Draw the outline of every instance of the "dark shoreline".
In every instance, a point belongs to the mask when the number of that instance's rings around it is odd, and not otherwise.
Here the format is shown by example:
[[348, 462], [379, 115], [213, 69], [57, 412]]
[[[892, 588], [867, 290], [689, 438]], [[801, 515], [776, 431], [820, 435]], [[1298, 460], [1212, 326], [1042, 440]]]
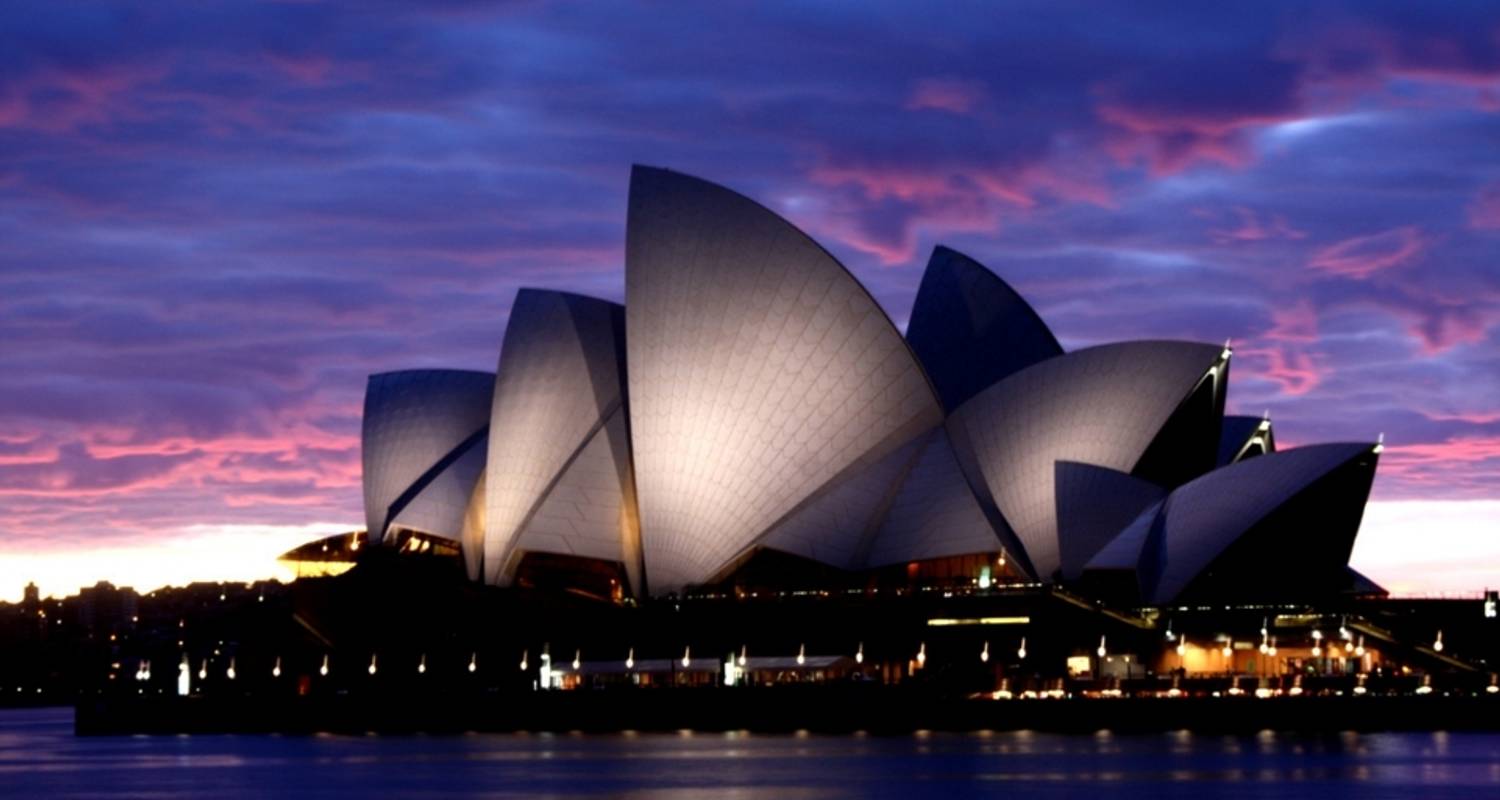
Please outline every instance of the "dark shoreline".
[[627, 731], [723, 731], [905, 734], [917, 731], [1028, 730], [1069, 733], [1150, 733], [1182, 730], [1227, 734], [1254, 734], [1262, 731], [1326, 733], [1349, 731], [1500, 731], [1500, 698], [1467, 696], [1328, 696], [1262, 699], [1239, 697], [995, 700], [944, 698], [890, 688], [777, 688], [757, 689], [563, 692], [516, 695], [342, 695], [315, 697], [88, 697], [76, 704], [75, 731], [78, 735], [187, 734], [386, 734], [542, 731], [608, 733]]

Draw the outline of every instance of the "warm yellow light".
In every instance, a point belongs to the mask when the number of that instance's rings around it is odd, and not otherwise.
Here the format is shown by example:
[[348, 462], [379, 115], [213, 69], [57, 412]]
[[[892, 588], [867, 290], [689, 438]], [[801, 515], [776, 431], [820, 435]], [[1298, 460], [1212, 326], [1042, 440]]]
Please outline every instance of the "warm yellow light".
[[743, 644], [739, 653], [736, 665], [742, 668], [746, 666], [747, 662], [747, 649]]
[[572, 662], [572, 667], [576, 672], [581, 666], [581, 650], [575, 650], [575, 657]]
[[378, 669], [377, 664], [377, 656], [373, 654], [367, 669], [368, 674], [372, 676], [376, 674]]
[[1027, 656], [1026, 638], [1022, 637], [1017, 651], [1017, 655], [1020, 660], [1025, 660]]
[[863, 664], [864, 660], [864, 651], [862, 642], [860, 642], [857, 648], [857, 651], [855, 655], [855, 660], [857, 664]]
[[1030, 623], [1030, 618], [1026, 616], [1005, 616], [1003, 617], [956, 618], [933, 618], [928, 620], [927, 624], [934, 627], [984, 625], [1024, 625]]
[[630, 648], [628, 652], [627, 658], [625, 661], [625, 666], [628, 671], [634, 668], [635, 662], [633, 655], [633, 648]]
[[684, 669], [689, 668], [691, 663], [690, 650], [690, 646], [685, 646], [684, 654], [681, 660], [681, 664]]
[[1099, 658], [1103, 658], [1107, 656], [1106, 638], [1105, 636], [1101, 636], [1100, 642], [1096, 652]]
[[916, 660], [919, 667], [924, 667], [927, 659], [925, 648], [925, 642], [920, 644], [918, 652], [916, 656]]
[[426, 662], [426, 658], [425, 654], [422, 654], [419, 659], [419, 664], [417, 668], [418, 674], [425, 674], [427, 667]]
[[237, 674], [236, 670], [234, 657], [231, 657], [226, 672], [226, 677], [230, 680], [234, 680]]
[[1441, 629], [1437, 633], [1432, 649], [1436, 652], [1440, 653], [1444, 650], [1443, 635]]
[[282, 672], [281, 667], [281, 658], [278, 656], [275, 660], [272, 671], [273, 678], [279, 678]]
[[796, 662], [799, 666], [804, 665], [806, 661], [805, 650], [805, 644], [800, 645], [798, 654], [796, 658]]
[[987, 663], [990, 659], [989, 642], [985, 640], [980, 656], [981, 663]]
[[329, 665], [329, 656], [325, 654], [322, 661], [319, 671], [320, 676], [326, 677], [329, 673], [330, 670]]

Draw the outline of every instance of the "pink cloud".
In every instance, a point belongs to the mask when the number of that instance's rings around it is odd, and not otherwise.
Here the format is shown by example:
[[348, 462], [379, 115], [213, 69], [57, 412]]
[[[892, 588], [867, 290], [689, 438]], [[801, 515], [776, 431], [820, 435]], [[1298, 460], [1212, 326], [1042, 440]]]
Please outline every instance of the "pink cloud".
[[1304, 299], [1291, 304], [1279, 306], [1271, 311], [1272, 327], [1244, 347], [1236, 347], [1236, 355], [1245, 361], [1250, 375], [1276, 383], [1283, 394], [1291, 396], [1304, 395], [1317, 386], [1330, 371], [1319, 363], [1309, 349], [1318, 339], [1318, 315], [1311, 302]]
[[1403, 464], [1425, 464], [1463, 462], [1468, 463], [1500, 458], [1500, 436], [1481, 436], [1477, 437], [1456, 437], [1437, 443], [1397, 444], [1386, 448], [1383, 460]]
[[1500, 436], [1482, 435], [1462, 437], [1451, 437], [1443, 441], [1388, 445], [1383, 453], [1380, 467], [1383, 479], [1396, 481], [1408, 490], [1420, 493], [1439, 490], [1452, 494], [1467, 491], [1478, 496], [1493, 497], [1493, 488], [1500, 479]]
[[269, 454], [293, 452], [299, 448], [314, 448], [326, 450], [342, 450], [358, 446], [358, 438], [328, 432], [300, 421], [291, 421], [274, 435], [229, 434], [209, 437], [175, 435], [140, 441], [135, 439], [139, 432], [99, 430], [91, 432], [85, 436], [90, 452], [100, 458], [115, 458], [130, 455], [174, 455], [192, 451], [220, 454]]
[[931, 109], [963, 114], [970, 112], [984, 100], [984, 90], [981, 84], [971, 81], [952, 79], [926, 79], [917, 82], [906, 102], [906, 108], [913, 110]]
[[1168, 135], [1130, 136], [1113, 135], [1106, 138], [1104, 150], [1120, 164], [1128, 166], [1144, 162], [1151, 176], [1158, 178], [1180, 173], [1201, 162], [1214, 163], [1234, 169], [1242, 169], [1253, 161], [1251, 153], [1243, 143], [1228, 137], [1207, 137], [1197, 134], [1180, 132]]
[[1252, 164], [1255, 155], [1248, 135], [1258, 128], [1298, 119], [1303, 115], [1298, 69], [1290, 63], [1228, 59], [1195, 66], [1175, 63], [1131, 73], [1097, 83], [1090, 88], [1095, 99], [1095, 115], [1108, 126], [1103, 141], [1105, 152], [1121, 165], [1132, 166], [1144, 162], [1152, 176], [1174, 175], [1200, 163], [1214, 163], [1237, 170]]
[[1453, 306], [1415, 314], [1406, 314], [1411, 320], [1408, 331], [1420, 340], [1423, 353], [1429, 355], [1438, 354], [1460, 344], [1474, 344], [1484, 342], [1489, 328], [1495, 324], [1495, 320], [1487, 320], [1476, 307]]
[[1493, 230], [1500, 229], [1500, 182], [1495, 182], [1482, 188], [1468, 207], [1468, 223], [1471, 228], [1479, 230]]
[[1309, 268], [1362, 281], [1378, 272], [1407, 263], [1423, 252], [1426, 244], [1419, 227], [1408, 225], [1373, 234], [1345, 239], [1317, 251], [1308, 262]]
[[170, 486], [176, 484], [185, 473], [202, 462], [204, 454], [198, 451], [169, 455], [131, 455], [102, 458], [90, 452], [82, 444], [76, 442], [60, 447], [56, 457], [48, 461], [0, 466], [0, 496], [14, 495], [64, 497], [81, 497], [116, 494]]
[[[940, 233], [995, 232], [1007, 216], [1031, 211], [1047, 201], [1080, 202], [1109, 208], [1113, 201], [1101, 177], [1078, 171], [1062, 171], [1040, 163], [1013, 167], [953, 164], [922, 166], [852, 164], [824, 165], [811, 169], [809, 179], [828, 186], [853, 186], [866, 202], [852, 203], [813, 223], [816, 228], [878, 258], [885, 265], [905, 263], [915, 255], [919, 229]], [[886, 209], [870, 208], [885, 202]]]
[[[833, 186], [852, 184], [860, 188], [865, 197], [871, 200], [892, 198], [910, 202], [928, 202], [963, 191], [956, 183], [956, 176], [952, 170], [902, 166], [847, 165], [824, 165], [813, 168], [808, 177], [815, 182]], [[1020, 207], [1030, 207], [1034, 202], [1027, 194], [1012, 187], [991, 185], [992, 191], [998, 188], [997, 198]]]
[[268, 49], [264, 54], [267, 60], [283, 73], [305, 85], [312, 86], [322, 86], [328, 82], [335, 63], [328, 55], [320, 53], [292, 54]]
[[1299, 240], [1306, 237], [1306, 233], [1293, 227], [1283, 215], [1273, 213], [1261, 215], [1249, 208], [1242, 206], [1236, 206], [1231, 209], [1238, 220], [1235, 227], [1210, 230], [1209, 237], [1217, 243], [1254, 242], [1279, 239], [1288, 240]]
[[1269, 340], [1279, 342], [1289, 342], [1310, 343], [1318, 341], [1318, 314], [1310, 301], [1303, 299], [1291, 304], [1278, 306], [1271, 311], [1273, 326], [1262, 336]]
[[145, 62], [134, 64], [113, 64], [104, 68], [43, 68], [22, 76], [0, 87], [0, 128], [21, 128], [53, 133], [71, 132], [84, 125], [104, 123], [117, 119], [132, 119], [140, 116], [133, 106], [134, 92], [142, 86], [159, 81], [168, 74], [165, 62]]
[[1281, 393], [1290, 396], [1304, 395], [1316, 387], [1330, 371], [1318, 364], [1311, 354], [1296, 348], [1269, 347], [1265, 348], [1242, 348], [1237, 350], [1238, 355], [1251, 360], [1250, 375], [1277, 383]]
[[1482, 425], [1500, 422], [1500, 410], [1485, 411], [1430, 412], [1421, 410], [1423, 416], [1434, 421], [1458, 421], [1478, 425]]

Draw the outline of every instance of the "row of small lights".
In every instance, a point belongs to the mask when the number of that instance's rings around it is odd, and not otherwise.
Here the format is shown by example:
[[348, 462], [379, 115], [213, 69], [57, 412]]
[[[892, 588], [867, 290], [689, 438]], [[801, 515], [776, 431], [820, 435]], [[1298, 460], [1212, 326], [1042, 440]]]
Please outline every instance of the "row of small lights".
[[[149, 681], [151, 677], [151, 662], [143, 659], [139, 664], [134, 678], [139, 681]], [[235, 657], [230, 657], [225, 673], [226, 679], [235, 680], [238, 676]], [[318, 671], [320, 676], [327, 676], [331, 673], [330, 658], [325, 653]], [[279, 656], [275, 658], [271, 673], [273, 677], [278, 678], [282, 675], [282, 660]], [[373, 654], [366, 671], [372, 676], [378, 673], [378, 655]], [[198, 680], [206, 680], [208, 676], [208, 660], [204, 659], [197, 673]], [[467, 665], [467, 672], [474, 673], [478, 670], [477, 653], [473, 653]], [[420, 657], [417, 672], [424, 675], [427, 671], [427, 659], [425, 653]], [[191, 668], [185, 655], [179, 665], [179, 673], [186, 672]]]
[[[142, 660], [139, 665], [136, 674], [136, 680], [150, 681], [150, 660]], [[927, 659], [926, 645], [924, 641], [919, 646], [915, 659], [919, 666], [924, 665]], [[691, 646], [686, 646], [679, 662], [686, 669], [692, 665]], [[237, 674], [235, 657], [231, 657], [225, 672], [226, 677], [231, 680], [236, 679]], [[375, 675], [379, 670], [378, 654], [372, 654], [367, 670], [368, 674]], [[747, 647], [742, 646], [736, 659], [737, 665], [743, 667], [748, 664]], [[320, 676], [327, 676], [330, 672], [330, 656], [324, 655], [319, 671]], [[529, 650], [523, 650], [518, 669], [523, 672], [529, 669]], [[634, 648], [629, 648], [624, 664], [627, 669], [635, 669]], [[806, 662], [806, 645], [799, 645], [796, 663], [803, 666]], [[990, 661], [990, 646], [987, 640], [983, 645], [979, 658], [983, 662]], [[424, 675], [427, 671], [427, 659], [424, 653], [419, 659], [416, 672]], [[854, 658], [856, 663], [863, 664], [865, 660], [863, 643], [859, 643]], [[1024, 660], [1027, 656], [1026, 639], [1022, 637], [1017, 652], [1017, 657]], [[201, 680], [208, 678], [208, 662], [205, 658], [196, 676]], [[581, 669], [581, 650], [576, 650], [571, 665], [574, 670]], [[281, 677], [281, 658], [277, 657], [272, 668], [272, 677]], [[478, 672], [477, 653], [468, 662], [467, 671], [472, 673]], [[541, 655], [542, 663], [550, 667], [551, 655], [545, 648]], [[179, 667], [179, 672], [191, 669], [185, 656]], [[1104, 641], [1101, 637], [1100, 656], [1104, 656]]]
[[[1357, 657], [1363, 657], [1366, 652], [1363, 633], [1357, 637], [1349, 630], [1345, 622], [1340, 622], [1339, 637], [1346, 642], [1355, 642], [1352, 652]], [[1261, 640], [1258, 651], [1265, 655], [1275, 656], [1278, 652], [1275, 635], [1269, 635], [1267, 621], [1263, 620], [1260, 630]], [[1185, 656], [1187, 647], [1187, 637], [1183, 634], [1180, 638], [1172, 632], [1170, 623], [1167, 624], [1166, 637], [1168, 641], [1180, 640], [1176, 648], [1178, 656]], [[1322, 643], [1324, 636], [1321, 629], [1315, 628], [1311, 631], [1311, 638], [1315, 641], [1310, 653], [1314, 657], [1321, 657], [1323, 650]], [[1442, 631], [1438, 630], [1431, 648], [1434, 652], [1442, 653], [1445, 648]], [[1221, 652], [1226, 658], [1232, 655], [1233, 639], [1226, 640]], [[1336, 645], [1330, 645], [1329, 654], [1336, 657], [1338, 653]], [[1100, 656], [1104, 657], [1104, 642], [1101, 636]]]
[[[1273, 656], [1277, 654], [1276, 640], [1263, 620], [1259, 650], [1263, 654]], [[1188, 637], [1174, 634], [1169, 622], [1166, 633], [1168, 641], [1177, 641], [1176, 652], [1180, 657], [1187, 655]], [[1321, 657], [1324, 634], [1316, 627], [1310, 634], [1315, 643], [1310, 652], [1315, 657]], [[150, 680], [150, 661], [142, 661], [136, 673], [136, 680], [146, 681]], [[914, 659], [920, 668], [927, 662], [926, 644], [921, 642]], [[1101, 635], [1096, 654], [1100, 659], [1108, 657], [1107, 636]], [[978, 656], [983, 664], [991, 661], [990, 644], [986, 639]], [[1352, 651], [1357, 658], [1365, 656], [1364, 637], [1361, 633]], [[1355, 641], [1354, 634], [1341, 622], [1339, 636], [1346, 642]], [[691, 647], [686, 645], [680, 663], [685, 668], [692, 666]], [[1026, 637], [1021, 637], [1016, 654], [1021, 661], [1027, 658]], [[366, 671], [372, 676], [378, 673], [378, 656], [373, 653]], [[326, 677], [330, 671], [330, 658], [325, 653], [318, 674]], [[1438, 630], [1432, 649], [1440, 654], [1444, 648], [1442, 632]], [[736, 665], [743, 667], [747, 665], [747, 647], [741, 646]], [[624, 663], [627, 670], [635, 667], [634, 648], [630, 648]], [[519, 664], [520, 672], [529, 669], [528, 650], [523, 650]], [[231, 657], [225, 676], [232, 680], [236, 678], [235, 658]], [[577, 671], [582, 665], [581, 650], [576, 650], [570, 666]], [[863, 664], [865, 659], [862, 641], [853, 656], [856, 663]], [[795, 662], [802, 666], [806, 660], [806, 646], [801, 644]], [[1232, 641], [1227, 639], [1220, 653], [1227, 658], [1233, 654]], [[419, 659], [417, 672], [424, 675], [427, 670], [427, 659], [424, 653]], [[473, 653], [467, 667], [469, 673], [477, 672], [477, 653]], [[281, 657], [276, 657], [272, 672], [273, 678], [281, 675]], [[197, 672], [200, 680], [207, 679], [207, 659]], [[540, 659], [550, 668], [551, 654], [544, 648]], [[179, 668], [184, 671], [190, 668], [185, 656]], [[1330, 655], [1337, 655], [1337, 646], [1330, 646]]]

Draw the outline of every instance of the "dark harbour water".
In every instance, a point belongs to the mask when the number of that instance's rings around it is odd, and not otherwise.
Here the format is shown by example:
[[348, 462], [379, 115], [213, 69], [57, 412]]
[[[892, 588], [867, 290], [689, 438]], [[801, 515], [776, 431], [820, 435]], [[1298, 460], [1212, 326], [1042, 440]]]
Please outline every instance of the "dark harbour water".
[[383, 798], [629, 797], [634, 798], [810, 798], [959, 796], [1133, 798], [1477, 798], [1500, 797], [1500, 735], [1463, 733], [1216, 736], [1173, 734], [1073, 736], [1022, 732], [898, 736], [824, 736], [715, 733], [579, 735], [512, 734], [447, 737], [220, 736], [77, 738], [72, 735], [70, 709], [0, 710], [0, 798], [118, 798], [203, 797], [219, 800], [258, 797]]

